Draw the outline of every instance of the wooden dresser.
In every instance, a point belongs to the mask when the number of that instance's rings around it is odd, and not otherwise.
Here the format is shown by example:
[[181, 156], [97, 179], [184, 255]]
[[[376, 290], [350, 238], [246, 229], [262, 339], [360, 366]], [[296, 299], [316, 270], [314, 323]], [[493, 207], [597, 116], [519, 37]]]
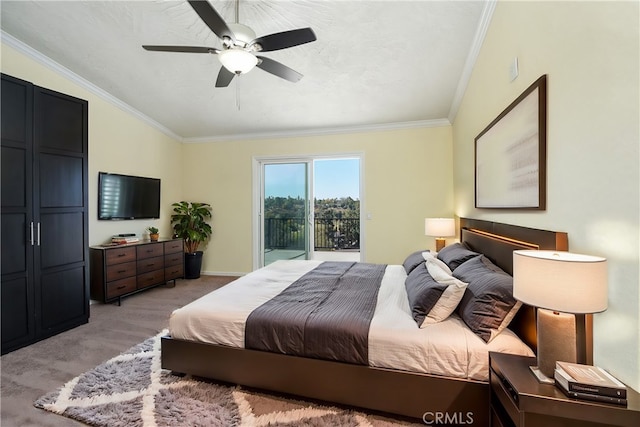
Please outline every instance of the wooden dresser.
[[130, 244], [114, 246], [94, 246], [90, 248], [91, 282], [90, 291], [91, 299], [103, 302], [121, 301], [122, 297], [153, 287], [184, 276], [184, 252], [182, 239], [162, 239], [158, 241], [146, 241]]

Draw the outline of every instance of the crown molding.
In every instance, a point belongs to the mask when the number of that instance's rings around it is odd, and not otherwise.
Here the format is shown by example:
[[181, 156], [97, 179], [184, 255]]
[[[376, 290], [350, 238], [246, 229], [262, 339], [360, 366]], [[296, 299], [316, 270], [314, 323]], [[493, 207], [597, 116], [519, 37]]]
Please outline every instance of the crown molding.
[[137, 118], [166, 135], [182, 143], [183, 138], [149, 117], [102, 89], [31, 47], [2, 30], [0, 30], [0, 38], [3, 43], [58, 74], [75, 84]]
[[475, 65], [487, 32], [498, 0], [490, 0], [485, 2], [484, 6], [471, 48], [465, 62], [461, 76], [451, 106], [448, 117], [449, 122], [453, 123], [457, 114], [472, 74], [473, 69]]
[[380, 124], [323, 128], [300, 130], [281, 131], [257, 133], [234, 134], [217, 136], [188, 138], [183, 139], [183, 143], [200, 143], [263, 139], [291, 138], [356, 133], [376, 132], [397, 130], [419, 128], [426, 128], [450, 126], [451, 124], [448, 119], [436, 119], [434, 120], [426, 120]]

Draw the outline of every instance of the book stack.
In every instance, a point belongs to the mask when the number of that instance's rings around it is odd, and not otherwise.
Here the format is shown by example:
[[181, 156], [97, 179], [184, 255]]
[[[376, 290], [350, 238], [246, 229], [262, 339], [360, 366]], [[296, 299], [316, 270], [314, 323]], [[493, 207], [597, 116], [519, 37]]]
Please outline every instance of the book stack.
[[112, 237], [111, 241], [112, 243], [121, 244], [125, 244], [139, 242], [139, 238], [134, 234], [119, 234], [121, 235], [116, 235]]
[[554, 376], [556, 381], [556, 385], [569, 397], [594, 401], [623, 405], [627, 406], [627, 390], [625, 385], [601, 368], [594, 366], [557, 361]]

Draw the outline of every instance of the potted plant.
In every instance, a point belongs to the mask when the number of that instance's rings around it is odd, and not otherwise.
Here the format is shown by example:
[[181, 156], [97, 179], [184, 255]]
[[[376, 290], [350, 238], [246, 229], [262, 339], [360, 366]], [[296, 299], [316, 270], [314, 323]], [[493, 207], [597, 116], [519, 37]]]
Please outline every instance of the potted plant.
[[147, 229], [149, 233], [149, 237], [151, 241], [157, 241], [159, 238], [159, 229], [155, 227], [151, 226], [147, 228]]
[[185, 279], [194, 279], [200, 277], [200, 273], [202, 262], [202, 256], [203, 252], [198, 250], [199, 245], [208, 240], [212, 232], [212, 228], [207, 222], [211, 217], [211, 206], [206, 203], [202, 203], [182, 201], [172, 204], [174, 214], [171, 217], [171, 222], [173, 226], [174, 236], [184, 240], [185, 248]]

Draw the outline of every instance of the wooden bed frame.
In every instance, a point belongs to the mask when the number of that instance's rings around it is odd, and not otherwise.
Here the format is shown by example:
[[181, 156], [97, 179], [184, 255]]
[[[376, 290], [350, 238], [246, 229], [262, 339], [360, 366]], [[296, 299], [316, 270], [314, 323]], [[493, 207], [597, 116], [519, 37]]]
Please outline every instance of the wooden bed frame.
[[[472, 414], [474, 421], [483, 426], [489, 422], [490, 395], [488, 383], [484, 382], [328, 361], [175, 339], [165, 336], [161, 342], [162, 367], [173, 371], [266, 390], [422, 419], [425, 413]], [[512, 269], [512, 251], [518, 249], [545, 249], [568, 250], [567, 233], [540, 230], [480, 220], [460, 218], [460, 238], [475, 251], [481, 252], [511, 275]], [[534, 308], [524, 306], [510, 326], [530, 347], [536, 348]], [[590, 345], [583, 347], [581, 360], [590, 360]], [[581, 331], [585, 337], [591, 337], [591, 331], [586, 327]], [[589, 319], [580, 319], [585, 326]]]

